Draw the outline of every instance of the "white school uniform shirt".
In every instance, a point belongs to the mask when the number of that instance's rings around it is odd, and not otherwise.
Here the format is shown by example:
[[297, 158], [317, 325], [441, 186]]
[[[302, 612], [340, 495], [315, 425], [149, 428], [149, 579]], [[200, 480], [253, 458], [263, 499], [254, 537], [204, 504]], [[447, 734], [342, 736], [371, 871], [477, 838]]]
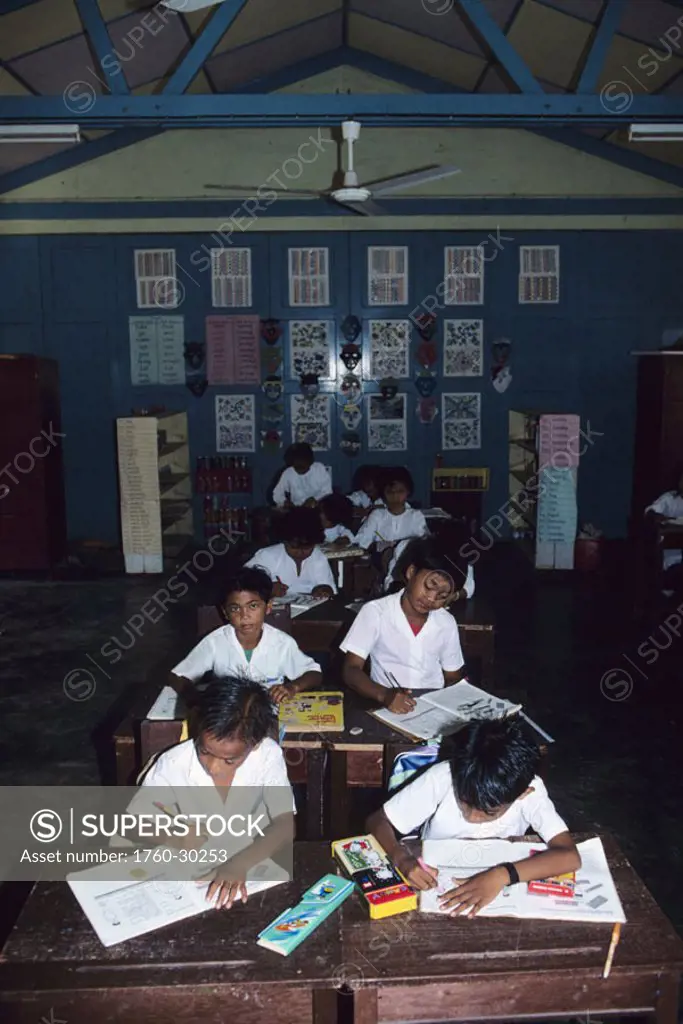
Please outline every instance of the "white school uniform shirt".
[[[646, 512], [652, 512], [670, 518], [677, 518], [683, 516], [683, 497], [675, 491], [664, 492], [655, 502], [646, 508]], [[665, 549], [663, 552], [663, 567], [666, 571], [670, 566], [680, 563], [683, 559], [683, 551], [674, 549]]]
[[336, 525], [325, 529], [325, 543], [332, 543], [343, 537], [347, 537], [352, 544], [356, 538], [353, 532], [341, 524]]
[[567, 826], [558, 814], [542, 780], [536, 776], [529, 785], [533, 792], [513, 802], [503, 815], [495, 820], [469, 824], [465, 819], [455, 797], [449, 762], [442, 762], [433, 766], [393, 796], [384, 806], [384, 812], [395, 829], [402, 834], [409, 834], [424, 825], [422, 839], [450, 839], [454, 838], [481, 839], [501, 838], [524, 835], [530, 827], [546, 843], [562, 832], [567, 831]]
[[419, 633], [415, 635], [401, 607], [402, 592], [366, 603], [360, 610], [339, 648], [344, 652], [351, 652], [365, 659], [370, 657], [371, 665], [370, 678], [384, 687], [392, 687], [390, 672], [400, 687], [411, 689], [438, 689], [444, 686], [443, 671], [455, 672], [464, 666], [457, 623], [452, 615], [444, 609], [431, 611]]
[[248, 661], [232, 625], [225, 625], [213, 631], [201, 640], [187, 656], [177, 664], [173, 670], [174, 674], [197, 682], [209, 670], [219, 677], [234, 675], [250, 678], [269, 688], [283, 683], [284, 679], [295, 680], [310, 671], [321, 671], [319, 664], [302, 652], [293, 637], [265, 622], [261, 638]]
[[356, 536], [356, 543], [367, 550], [374, 542], [393, 544], [403, 539], [423, 536], [429, 533], [425, 517], [421, 511], [407, 506], [401, 515], [394, 515], [385, 508], [373, 510], [362, 525]]
[[[410, 538], [407, 538], [399, 543], [394, 550], [383, 585], [383, 590], [388, 591], [394, 580], [394, 572], [399, 559], [409, 542]], [[456, 574], [454, 570], [454, 580], [457, 589], [465, 588], [465, 595], [468, 600], [473, 596], [475, 589], [474, 573], [472, 564], [468, 564], [466, 578], [455, 578]]]
[[304, 474], [299, 474], [292, 466], [285, 469], [273, 491], [273, 499], [276, 505], [284, 505], [288, 493], [293, 506], [301, 506], [310, 498], [318, 500], [332, 493], [332, 486], [329, 472], [323, 464], [318, 462], [313, 462], [309, 470]]
[[[265, 798], [269, 819], [296, 809], [282, 749], [272, 738], [265, 738], [250, 752], [245, 760], [235, 771], [231, 787], [252, 787], [255, 793]], [[181, 812], [189, 813], [182, 803], [188, 801], [187, 790], [196, 787], [215, 787], [212, 779], [202, 766], [196, 751], [194, 740], [190, 739], [173, 747], [159, 756], [153, 763], [143, 778], [140, 788], [128, 808], [133, 813], [142, 813], [146, 802], [144, 790], [149, 787], [167, 787], [175, 791]], [[211, 801], [214, 794], [207, 794]], [[220, 801], [220, 796], [216, 793], [216, 800]], [[201, 800], [202, 808], [206, 802]], [[192, 799], [191, 803], [199, 802]]]
[[288, 588], [288, 592], [294, 594], [310, 594], [316, 586], [327, 585], [336, 593], [336, 587], [329, 561], [319, 547], [315, 547], [311, 555], [301, 564], [301, 574], [297, 575], [295, 562], [288, 554], [284, 544], [277, 544], [258, 550], [252, 558], [246, 563], [247, 567], [263, 568], [274, 582], [278, 579]]

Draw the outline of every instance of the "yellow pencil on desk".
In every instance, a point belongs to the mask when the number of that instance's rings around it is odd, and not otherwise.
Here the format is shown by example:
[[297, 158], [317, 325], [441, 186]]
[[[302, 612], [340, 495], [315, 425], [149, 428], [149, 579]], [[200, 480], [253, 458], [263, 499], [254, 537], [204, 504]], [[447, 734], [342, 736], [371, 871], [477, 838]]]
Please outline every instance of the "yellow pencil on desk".
[[603, 971], [603, 979], [607, 979], [609, 976], [617, 947], [620, 939], [621, 929], [621, 923], [616, 923], [613, 928], [611, 940]]

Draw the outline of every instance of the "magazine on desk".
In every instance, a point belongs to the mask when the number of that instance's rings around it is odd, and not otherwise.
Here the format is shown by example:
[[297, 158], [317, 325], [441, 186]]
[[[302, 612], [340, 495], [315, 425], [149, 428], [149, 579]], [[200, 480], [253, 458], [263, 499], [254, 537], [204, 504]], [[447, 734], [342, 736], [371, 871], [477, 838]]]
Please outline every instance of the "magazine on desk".
[[340, 691], [307, 691], [286, 699], [279, 705], [279, 726], [287, 732], [320, 732], [325, 731], [342, 732], [344, 728], [344, 694]]
[[[206, 900], [208, 884], [200, 885], [192, 879], [178, 880], [178, 865], [166, 866], [162, 863], [141, 864], [132, 856], [116, 864], [108, 863], [67, 875], [67, 881], [74, 895], [103, 945], [108, 947], [213, 909], [213, 905]], [[251, 869], [246, 884], [248, 897], [289, 880], [288, 874], [269, 859]], [[207, 873], [207, 866], [195, 864], [197, 876]], [[159, 846], [159, 853], [162, 858], [164, 848]], [[260, 880], [265, 876], [270, 880]]]
[[414, 710], [406, 714], [398, 714], [385, 709], [370, 712], [374, 717], [400, 732], [418, 739], [429, 740], [448, 735], [469, 721], [499, 719], [520, 712], [521, 705], [512, 703], [506, 699], [494, 696], [466, 681], [462, 681], [451, 686], [417, 697]]
[[[599, 837], [576, 844], [583, 863], [576, 873], [572, 898], [530, 891], [527, 884], [522, 883], [507, 887], [489, 904], [479, 912], [478, 916], [499, 917], [504, 916], [532, 919], [613, 923], [624, 923], [626, 919]], [[422, 856], [426, 863], [438, 869], [439, 875], [437, 887], [420, 893], [420, 911], [427, 913], [446, 913], [438, 904], [438, 897], [454, 887], [458, 882], [498, 864], [523, 860], [537, 852], [547, 849], [546, 845], [497, 839], [485, 840], [427, 840], [423, 843]]]
[[293, 618], [329, 600], [329, 597], [315, 597], [310, 594], [304, 594], [288, 593], [282, 596], [274, 598], [272, 602], [273, 611], [289, 607], [291, 617]]

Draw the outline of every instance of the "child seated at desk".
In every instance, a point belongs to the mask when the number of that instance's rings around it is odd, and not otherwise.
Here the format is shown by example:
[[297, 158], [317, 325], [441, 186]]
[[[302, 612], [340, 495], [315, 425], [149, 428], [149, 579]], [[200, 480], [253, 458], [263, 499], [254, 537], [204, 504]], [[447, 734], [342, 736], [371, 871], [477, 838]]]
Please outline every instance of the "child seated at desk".
[[364, 465], [360, 467], [354, 475], [353, 482], [354, 490], [348, 497], [352, 505], [366, 516], [375, 508], [385, 507], [381, 494], [381, 484], [382, 472], [379, 466]]
[[[416, 706], [410, 692], [415, 689], [438, 689], [462, 679], [464, 664], [457, 623], [445, 607], [453, 597], [455, 585], [446, 556], [435, 538], [425, 538], [410, 546], [411, 559], [405, 573], [406, 587], [398, 593], [366, 603], [360, 610], [339, 649], [346, 654], [343, 669], [343, 680], [350, 688], [398, 713], [407, 713]], [[369, 656], [371, 665], [370, 676], [366, 674], [364, 666]]]
[[283, 508], [306, 505], [314, 507], [320, 499], [332, 492], [332, 485], [328, 470], [321, 463], [314, 461], [314, 452], [308, 443], [296, 443], [289, 446], [285, 453], [285, 468], [273, 490], [273, 500], [276, 506]]
[[243, 676], [259, 682], [269, 691], [270, 698], [277, 703], [301, 691], [319, 686], [322, 680], [320, 665], [303, 653], [292, 636], [264, 622], [271, 610], [273, 584], [269, 575], [261, 569], [244, 567], [228, 583], [222, 608], [228, 623], [205, 636], [173, 670], [172, 684], [177, 692], [184, 692], [208, 672], [224, 677]]
[[574, 871], [580, 867], [580, 856], [565, 823], [555, 809], [544, 784], [537, 774], [540, 754], [537, 746], [524, 736], [519, 718], [471, 722], [450, 739], [450, 758], [431, 767], [396, 793], [368, 821], [368, 827], [396, 866], [412, 885], [421, 890], [436, 886], [437, 871], [411, 855], [401, 844], [397, 833], [407, 835], [423, 826], [422, 839], [485, 839], [521, 836], [531, 827], [550, 849], [513, 865], [506, 863], [472, 876], [440, 897], [441, 905], [453, 915], [466, 913], [470, 918], [494, 899], [505, 886]]
[[413, 490], [413, 480], [408, 470], [401, 466], [388, 468], [385, 472], [383, 493], [386, 507], [373, 510], [360, 528], [356, 536], [356, 543], [366, 549], [374, 543], [387, 547], [395, 545], [398, 541], [408, 538], [424, 536], [429, 532], [423, 512], [412, 508], [406, 503]]
[[[251, 787], [257, 790], [263, 803], [267, 822], [262, 837], [248, 849], [215, 868], [206, 898], [218, 908], [229, 909], [238, 898], [246, 902], [247, 894], [244, 882], [247, 867], [260, 862], [283, 848], [293, 839], [292, 814], [296, 809], [282, 750], [272, 736], [277, 731], [277, 714], [268, 693], [258, 682], [237, 676], [213, 679], [199, 697], [191, 718], [191, 738], [160, 754], [147, 771], [129, 809], [138, 814], [145, 803], [145, 787], [167, 787], [177, 792], [178, 812], [196, 811], [196, 807], [182, 807], [182, 799], [188, 800], [188, 790], [194, 787]], [[201, 846], [206, 840], [191, 833], [185, 840], [168, 840], [168, 845]], [[225, 812], [225, 795], [217, 794], [217, 813]]]
[[[475, 591], [474, 568], [472, 562], [466, 563], [459, 551], [467, 538], [461, 524], [450, 522], [435, 526], [435, 533], [443, 547], [451, 566], [451, 572], [457, 586], [450, 603], [463, 599], [470, 599]], [[403, 539], [394, 549], [383, 585], [384, 592], [391, 592], [403, 586], [405, 569], [409, 563], [410, 556], [407, 549], [412, 539]]]
[[258, 550], [245, 565], [263, 569], [273, 581], [273, 597], [280, 597], [290, 592], [294, 594], [311, 594], [316, 597], [331, 597], [337, 592], [329, 561], [319, 547], [325, 539], [319, 512], [311, 508], [299, 508], [289, 511], [282, 526], [283, 543], [277, 544]]
[[[683, 517], [683, 471], [678, 476], [677, 486], [673, 489], [664, 493], [645, 509], [646, 515], [659, 524], [664, 523], [668, 520]], [[683, 581], [683, 570], [680, 564], [683, 560], [683, 551], [673, 548], [663, 550], [662, 555], [664, 575], [664, 586], [670, 592], [679, 590]]]
[[319, 509], [321, 521], [324, 531], [324, 539], [327, 544], [331, 543], [341, 547], [347, 546], [355, 541], [355, 536], [351, 528], [353, 508], [348, 498], [338, 493], [333, 493], [324, 497], [319, 504]]

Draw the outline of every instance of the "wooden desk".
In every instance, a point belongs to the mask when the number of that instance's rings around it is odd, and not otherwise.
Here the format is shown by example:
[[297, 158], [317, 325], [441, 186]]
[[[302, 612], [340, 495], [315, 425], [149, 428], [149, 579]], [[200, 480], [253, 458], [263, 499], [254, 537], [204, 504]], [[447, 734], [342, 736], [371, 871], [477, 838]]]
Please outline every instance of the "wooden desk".
[[345, 597], [347, 601], [363, 598], [367, 598], [377, 574], [367, 553], [347, 556], [337, 555], [323, 548], [331, 568], [340, 594]]
[[272, 889], [226, 911], [212, 911], [107, 949], [101, 945], [65, 882], [35, 884], [0, 956], [0, 1019], [6, 1024], [58, 1024], [90, 1024], [94, 1019], [111, 1024], [196, 1024], [224, 1024], [228, 1021], [250, 1024], [258, 1022], [336, 1024], [337, 1010], [334, 969], [341, 961], [338, 914], [331, 915], [307, 940], [305, 946], [286, 959], [256, 945], [256, 935], [281, 912], [295, 903], [305, 889], [333, 867], [327, 844], [295, 844], [294, 881]]
[[610, 940], [612, 925], [493, 919], [464, 920], [414, 913], [371, 923], [357, 901], [349, 900], [341, 909], [343, 969], [354, 994], [354, 1021], [358, 1024], [383, 1022], [458, 1021], [478, 1019], [523, 1020], [560, 1016], [596, 1020], [609, 1013], [651, 1013], [660, 1024], [673, 1024], [677, 1021], [679, 976], [683, 967], [683, 943], [611, 837], [603, 836], [603, 842], [628, 922], [623, 929], [610, 977], [603, 981], [602, 971]]

